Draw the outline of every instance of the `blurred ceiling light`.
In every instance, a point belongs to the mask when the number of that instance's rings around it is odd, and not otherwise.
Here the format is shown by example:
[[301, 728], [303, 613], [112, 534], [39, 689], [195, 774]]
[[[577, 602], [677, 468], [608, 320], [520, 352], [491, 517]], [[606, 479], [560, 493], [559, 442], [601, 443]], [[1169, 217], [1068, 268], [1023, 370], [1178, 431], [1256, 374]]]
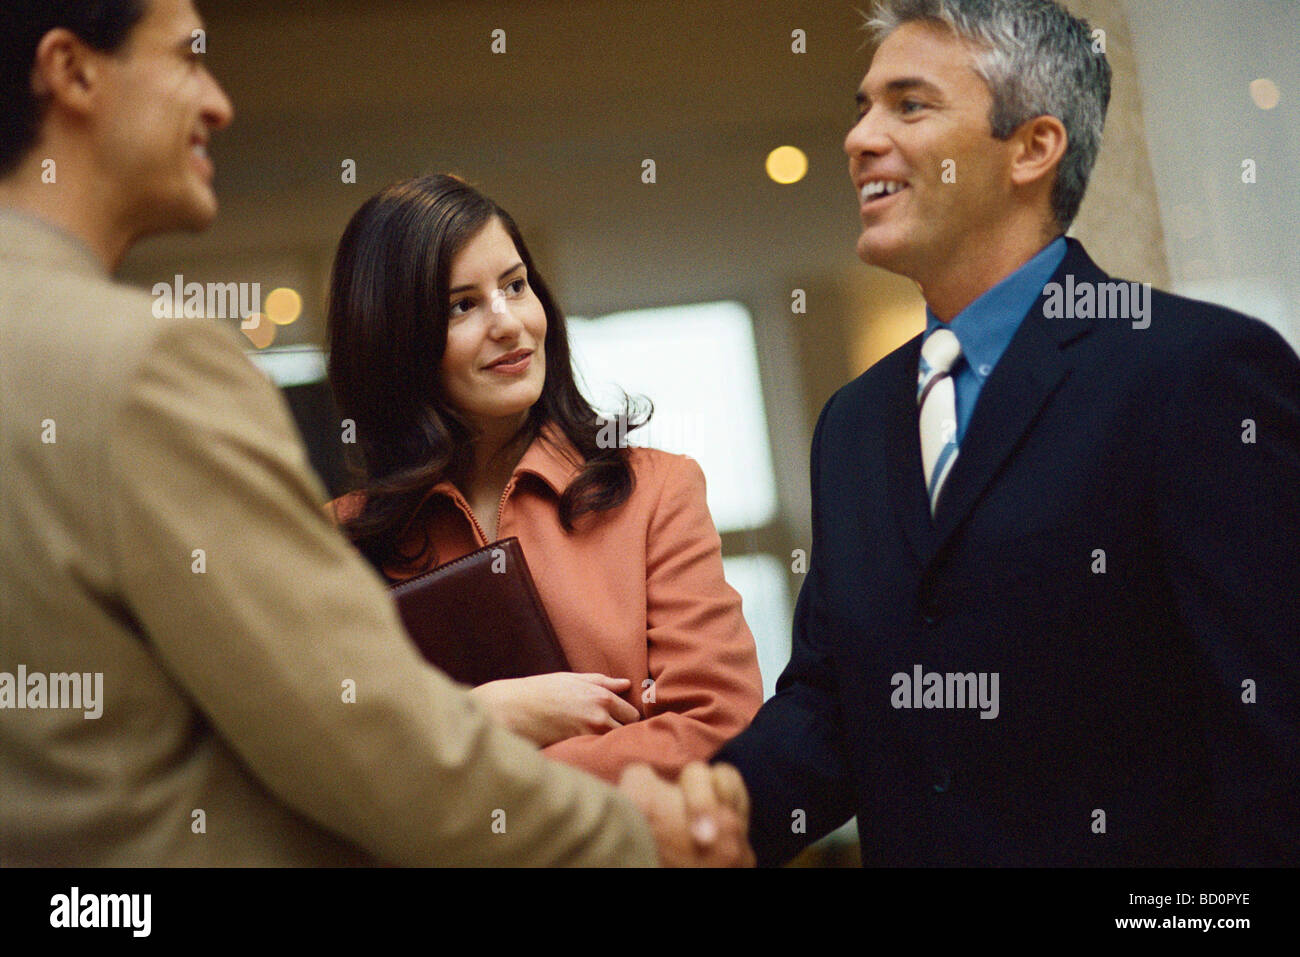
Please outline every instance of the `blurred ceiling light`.
[[302, 299], [299, 293], [293, 289], [281, 287], [273, 290], [267, 297], [265, 303], [265, 313], [274, 324], [281, 325], [289, 325], [298, 319], [302, 311]]
[[792, 184], [802, 179], [808, 170], [808, 161], [806, 155], [798, 148], [789, 145], [777, 147], [769, 153], [766, 160], [766, 171], [770, 178], [779, 184]]
[[1250, 95], [1256, 106], [1263, 110], [1270, 110], [1277, 106], [1280, 98], [1280, 92], [1277, 86], [1271, 79], [1261, 78], [1253, 81], [1249, 84]]

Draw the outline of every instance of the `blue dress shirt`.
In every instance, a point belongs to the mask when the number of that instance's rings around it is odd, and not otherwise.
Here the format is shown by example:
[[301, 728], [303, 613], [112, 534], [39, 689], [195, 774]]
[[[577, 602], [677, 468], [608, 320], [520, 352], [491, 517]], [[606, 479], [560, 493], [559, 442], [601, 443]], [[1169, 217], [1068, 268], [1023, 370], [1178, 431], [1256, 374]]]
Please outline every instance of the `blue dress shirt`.
[[981, 389], [1009, 344], [1020, 324], [1065, 256], [1067, 246], [1064, 237], [1058, 237], [1015, 272], [981, 295], [946, 324], [937, 318], [927, 306], [927, 338], [935, 330], [946, 325], [957, 337], [962, 349], [962, 358], [958, 360], [953, 372], [958, 446], [962, 442]]

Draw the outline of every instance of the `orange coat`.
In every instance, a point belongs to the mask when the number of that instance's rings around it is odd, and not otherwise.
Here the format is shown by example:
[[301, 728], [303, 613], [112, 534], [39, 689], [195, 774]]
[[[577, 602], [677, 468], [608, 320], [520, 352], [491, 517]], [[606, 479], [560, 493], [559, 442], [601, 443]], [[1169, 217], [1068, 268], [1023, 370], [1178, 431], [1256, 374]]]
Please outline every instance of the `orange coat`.
[[[631, 679], [632, 689], [623, 696], [641, 712], [643, 719], [599, 735], [575, 736], [544, 748], [546, 755], [613, 781], [628, 763], [643, 762], [672, 777], [689, 761], [707, 758], [748, 724], [762, 702], [762, 686], [753, 637], [742, 615], [740, 596], [724, 581], [720, 539], [707, 508], [704, 473], [693, 459], [652, 449], [629, 448], [636, 488], [622, 506], [578, 518], [574, 533], [565, 533], [558, 516], [558, 499], [581, 468], [580, 454], [558, 430], [548, 425], [518, 462], [500, 501], [498, 538], [517, 537], [571, 668]], [[428, 495], [440, 498], [428, 520], [433, 552], [420, 567], [386, 570], [392, 579], [407, 578], [488, 544], [468, 502], [451, 482], [441, 482]], [[361, 508], [361, 493], [352, 493], [333, 502], [338, 520], [345, 520]]]

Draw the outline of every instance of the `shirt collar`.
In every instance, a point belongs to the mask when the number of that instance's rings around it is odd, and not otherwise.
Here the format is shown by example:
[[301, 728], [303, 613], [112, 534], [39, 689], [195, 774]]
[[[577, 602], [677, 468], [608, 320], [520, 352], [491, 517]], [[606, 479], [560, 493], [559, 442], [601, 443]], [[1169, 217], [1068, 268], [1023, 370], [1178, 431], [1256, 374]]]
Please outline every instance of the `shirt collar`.
[[977, 298], [948, 323], [940, 321], [927, 306], [927, 336], [936, 329], [946, 325], [957, 337], [962, 347], [962, 355], [981, 382], [989, 375], [1008, 346], [1020, 324], [1065, 256], [1067, 245], [1063, 237], [1057, 237], [1021, 267]]

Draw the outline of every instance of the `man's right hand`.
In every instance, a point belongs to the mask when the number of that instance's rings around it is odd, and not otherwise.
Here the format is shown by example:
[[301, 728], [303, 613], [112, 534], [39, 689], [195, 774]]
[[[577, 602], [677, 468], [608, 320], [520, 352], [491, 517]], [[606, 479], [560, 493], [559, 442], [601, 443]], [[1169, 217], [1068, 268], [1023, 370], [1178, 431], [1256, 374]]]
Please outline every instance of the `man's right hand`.
[[631, 679], [610, 677], [602, 674], [557, 672], [547, 674], [489, 682], [471, 689], [470, 693], [498, 723], [541, 747], [578, 735], [600, 734], [641, 719], [637, 709], [619, 696], [631, 688]]
[[755, 857], [747, 837], [749, 808], [748, 796], [738, 771], [729, 765], [709, 765], [694, 761], [683, 770], [677, 785], [665, 781], [646, 765], [632, 765], [623, 772], [618, 788], [639, 807], [649, 822], [658, 847], [661, 865], [671, 867], [749, 867], [755, 865]]

